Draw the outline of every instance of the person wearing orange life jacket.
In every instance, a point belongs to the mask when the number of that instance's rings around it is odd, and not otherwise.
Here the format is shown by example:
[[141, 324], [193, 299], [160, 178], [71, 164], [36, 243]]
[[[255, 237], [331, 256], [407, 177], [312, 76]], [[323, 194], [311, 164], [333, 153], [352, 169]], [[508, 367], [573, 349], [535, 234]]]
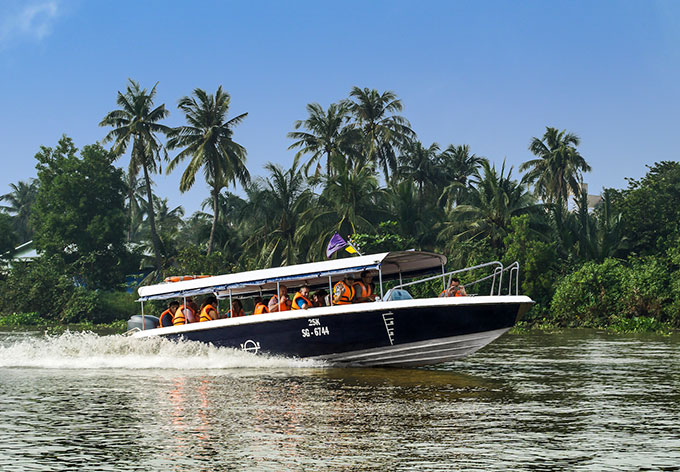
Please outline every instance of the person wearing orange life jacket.
[[253, 315], [263, 314], [264, 313], [268, 313], [269, 311], [267, 307], [264, 303], [264, 300], [260, 297], [256, 297], [254, 300], [255, 305]]
[[354, 294], [352, 299], [352, 303], [357, 303], [370, 302], [375, 301], [376, 295], [373, 293], [372, 276], [368, 271], [362, 271], [360, 275], [360, 280], [353, 283]]
[[175, 326], [190, 323], [197, 322], [196, 312], [198, 311], [198, 308], [194, 301], [188, 297], [186, 306], [182, 304], [177, 310], [173, 319], [173, 323]]
[[159, 316], [160, 322], [160, 327], [164, 327], [173, 326], [174, 315], [177, 310], [179, 306], [179, 302], [173, 300], [169, 303], [168, 308]]
[[352, 303], [354, 296], [354, 280], [349, 277], [345, 277], [344, 279], [336, 283], [333, 288], [333, 305], [341, 305], [348, 304]]
[[219, 318], [217, 311], [217, 298], [213, 295], [207, 298], [203, 304], [200, 312], [199, 321], [201, 322], [215, 320]]
[[291, 302], [287, 295], [287, 287], [284, 285], [279, 285], [279, 294], [272, 296], [268, 304], [269, 312], [287, 311], [291, 309]]
[[245, 315], [242, 304], [240, 300], [237, 299], [232, 301], [232, 309], [228, 312], [227, 313], [227, 317], [232, 318], [245, 316]]
[[296, 293], [293, 299], [292, 304], [292, 310], [305, 309], [305, 310], [314, 306], [311, 300], [309, 299], [310, 295], [310, 286], [305, 285]]
[[439, 297], [456, 297], [467, 296], [466, 290], [463, 285], [461, 287], [459, 279], [455, 277], [451, 279], [451, 282], [448, 288], [440, 293]]

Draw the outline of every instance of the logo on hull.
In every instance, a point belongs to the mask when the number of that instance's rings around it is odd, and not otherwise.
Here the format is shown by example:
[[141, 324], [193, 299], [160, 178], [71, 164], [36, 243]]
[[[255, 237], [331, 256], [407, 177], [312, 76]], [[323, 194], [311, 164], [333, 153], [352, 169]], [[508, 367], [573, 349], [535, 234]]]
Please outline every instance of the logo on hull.
[[252, 340], [248, 340], [246, 341], [240, 345], [242, 350], [248, 352], [257, 353], [260, 349], [260, 343]]

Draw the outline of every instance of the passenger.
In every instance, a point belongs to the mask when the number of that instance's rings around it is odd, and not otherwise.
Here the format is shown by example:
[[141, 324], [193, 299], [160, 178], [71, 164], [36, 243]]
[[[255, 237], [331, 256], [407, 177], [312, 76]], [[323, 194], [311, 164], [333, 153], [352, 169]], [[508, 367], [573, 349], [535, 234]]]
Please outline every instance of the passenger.
[[256, 297], [254, 300], [255, 306], [254, 310], [253, 315], [268, 313], [269, 311], [267, 307], [264, 303], [264, 300], [260, 297]]
[[321, 307], [326, 306], [326, 300], [327, 292], [323, 289], [316, 291], [312, 296], [312, 302], [315, 307]]
[[454, 277], [452, 279], [448, 289], [444, 290], [440, 293], [439, 297], [454, 297], [467, 296], [466, 290], [465, 290], [464, 286], [460, 285], [459, 279]]
[[296, 293], [292, 301], [292, 310], [307, 309], [315, 306], [309, 298], [310, 290], [309, 286], [305, 285]]
[[279, 285], [279, 294], [272, 296], [268, 304], [269, 312], [287, 311], [291, 309], [291, 302], [287, 295], [287, 287], [284, 285]]
[[355, 281], [347, 276], [342, 280], [336, 283], [333, 290], [333, 304], [338, 305], [351, 304], [354, 297], [354, 285]]
[[169, 303], [168, 307], [160, 316], [160, 327], [164, 327], [173, 326], [173, 321], [174, 315], [180, 305], [178, 301], [173, 300]]
[[181, 325], [196, 322], [196, 315], [197, 307], [195, 303], [191, 298], [187, 298], [187, 302], [186, 306], [181, 304], [175, 313], [173, 320], [173, 326]]
[[210, 295], [205, 301], [202, 306], [200, 313], [199, 321], [201, 322], [215, 320], [219, 318], [217, 311], [217, 299], [214, 295]]
[[362, 271], [360, 275], [361, 277], [360, 281], [355, 281], [353, 287], [354, 291], [354, 295], [352, 299], [352, 303], [356, 303], [371, 302], [376, 300], [376, 296], [373, 292], [372, 275], [367, 271]]
[[245, 315], [242, 304], [240, 300], [237, 299], [232, 301], [232, 310], [231, 310], [227, 313], [227, 317], [232, 318], [245, 316]]

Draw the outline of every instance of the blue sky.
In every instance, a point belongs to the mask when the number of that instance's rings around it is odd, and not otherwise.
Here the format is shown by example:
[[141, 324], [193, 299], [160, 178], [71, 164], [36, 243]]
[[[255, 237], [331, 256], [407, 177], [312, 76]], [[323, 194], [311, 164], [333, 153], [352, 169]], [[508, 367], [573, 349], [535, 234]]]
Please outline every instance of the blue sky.
[[[172, 112], [166, 124], [173, 126], [184, 123], [176, 101], [198, 87], [213, 93], [220, 84], [232, 95], [231, 114], [250, 113], [233, 138], [247, 148], [250, 174], [265, 175], [263, 165], [269, 161], [289, 166], [294, 156], [287, 135], [296, 120], [306, 118], [305, 104], [316, 101], [325, 107], [345, 97], [353, 85], [397, 92], [404, 105], [404, 114], [424, 144], [469, 144], [472, 151], [499, 164], [504, 160], [515, 167], [532, 157], [527, 148], [532, 137], [542, 135], [547, 125], [567, 130], [581, 137], [580, 151], [594, 169], [584, 177], [594, 194], [604, 187], [624, 188], [626, 177], [641, 178], [648, 163], [680, 158], [677, 143], [680, 106], [680, 2], [572, 1], [460, 1], [228, 2], [0, 0], [0, 91], [3, 107], [0, 117], [0, 194], [9, 191], [9, 184], [36, 176], [34, 155], [41, 145], [54, 146], [62, 133], [71, 136], [79, 147], [101, 140], [108, 130], [97, 126], [106, 113], [115, 108], [116, 91], [124, 89], [129, 76], [148, 88], [158, 82], [157, 104], [164, 103]], [[168, 176], [155, 176], [158, 194], [169, 198], [171, 206], [183, 205], [189, 214], [198, 209], [209, 191], [200, 179], [186, 195], [178, 192], [180, 169]], [[126, 156], [118, 164], [127, 166]]]

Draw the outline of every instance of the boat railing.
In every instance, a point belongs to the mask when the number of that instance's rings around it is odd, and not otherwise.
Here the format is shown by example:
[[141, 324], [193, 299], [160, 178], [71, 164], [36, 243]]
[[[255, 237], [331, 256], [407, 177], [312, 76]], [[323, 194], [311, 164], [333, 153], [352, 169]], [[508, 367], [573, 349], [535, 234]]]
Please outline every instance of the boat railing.
[[394, 287], [394, 289], [401, 289], [437, 279], [442, 279], [444, 288], [450, 286], [451, 280], [454, 275], [468, 272], [489, 267], [493, 267], [492, 273], [465, 284], [463, 285], [466, 289], [491, 279], [491, 286], [489, 295], [502, 295], [502, 288], [504, 273], [508, 272], [508, 286], [507, 295], [519, 295], [519, 262], [516, 261], [505, 268], [499, 260], [486, 263], [472, 266], [447, 272], [415, 281], [400, 284]]

